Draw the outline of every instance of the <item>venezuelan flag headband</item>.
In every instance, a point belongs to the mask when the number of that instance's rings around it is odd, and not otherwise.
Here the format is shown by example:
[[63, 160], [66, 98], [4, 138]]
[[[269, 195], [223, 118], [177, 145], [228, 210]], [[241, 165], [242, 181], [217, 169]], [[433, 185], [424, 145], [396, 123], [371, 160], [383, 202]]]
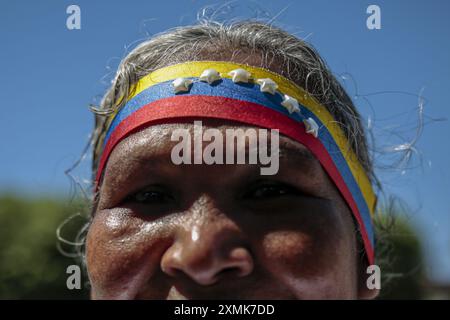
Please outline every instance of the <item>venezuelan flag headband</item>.
[[370, 182], [364, 170], [351, 149], [341, 129], [330, 113], [303, 89], [291, 81], [278, 74], [265, 69], [236, 63], [213, 61], [196, 61], [178, 64], [159, 69], [142, 78], [135, 84], [133, 92], [123, 107], [110, 116], [107, 123], [108, 128], [105, 137], [96, 179], [97, 187], [102, 176], [102, 172], [113, 149], [120, 141], [130, 134], [153, 124], [180, 118], [216, 118], [236, 121], [269, 129], [278, 129], [280, 133], [304, 145], [314, 154], [335, 184], [351, 210], [359, 226], [369, 263], [374, 264], [374, 235], [371, 217], [375, 208], [376, 199]]

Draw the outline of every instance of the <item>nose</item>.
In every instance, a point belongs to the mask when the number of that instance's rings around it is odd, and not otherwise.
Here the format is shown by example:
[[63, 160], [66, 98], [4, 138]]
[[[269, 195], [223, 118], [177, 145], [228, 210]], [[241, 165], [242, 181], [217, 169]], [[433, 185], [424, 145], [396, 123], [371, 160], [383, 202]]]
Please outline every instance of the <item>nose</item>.
[[175, 240], [171, 246], [166, 250], [161, 259], [161, 268], [163, 272], [172, 277], [177, 277], [183, 275], [188, 277], [197, 283], [205, 286], [214, 284], [225, 278], [229, 280], [233, 278], [245, 277], [252, 273], [254, 266], [254, 261], [249, 249], [247, 247], [242, 233], [232, 220], [223, 216], [214, 216], [209, 213], [203, 213], [202, 215], [193, 217], [194, 223], [187, 223], [179, 229]]

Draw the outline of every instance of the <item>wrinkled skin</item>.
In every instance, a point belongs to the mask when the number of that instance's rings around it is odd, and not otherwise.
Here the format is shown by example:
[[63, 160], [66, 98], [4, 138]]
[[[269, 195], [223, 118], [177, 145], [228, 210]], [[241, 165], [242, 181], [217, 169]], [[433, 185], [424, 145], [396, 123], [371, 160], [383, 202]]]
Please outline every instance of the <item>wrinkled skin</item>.
[[[261, 176], [259, 165], [240, 164], [230, 165], [173, 165], [170, 157], [172, 148], [177, 143], [170, 140], [172, 131], [177, 128], [193, 129], [193, 123], [153, 125], [122, 140], [112, 152], [106, 167], [97, 205], [87, 239], [87, 265], [92, 288], [92, 299], [331, 299], [374, 298], [378, 292], [366, 288], [365, 266], [359, 252], [360, 248], [351, 214], [343, 199], [319, 163], [304, 146], [286, 137], [280, 136], [280, 170], [275, 176]], [[213, 127], [225, 132], [226, 128], [248, 127], [222, 121], [203, 122], [204, 128]]]

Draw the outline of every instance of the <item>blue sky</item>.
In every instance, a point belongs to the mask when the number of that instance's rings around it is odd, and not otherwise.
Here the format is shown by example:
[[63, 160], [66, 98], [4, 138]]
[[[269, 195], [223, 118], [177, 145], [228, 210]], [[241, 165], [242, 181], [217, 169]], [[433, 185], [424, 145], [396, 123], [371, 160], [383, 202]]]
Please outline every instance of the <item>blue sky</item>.
[[[450, 90], [450, 1], [441, 1], [270, 1], [235, 1], [217, 11], [217, 18], [271, 18], [276, 16], [275, 24], [308, 40], [317, 48], [336, 75], [340, 77], [367, 121], [370, 117], [378, 148], [386, 151], [389, 146], [412, 141], [418, 122], [418, 94], [423, 91], [425, 124], [421, 138], [415, 145], [417, 153], [412, 162], [414, 169], [396, 170], [381, 168], [377, 171], [387, 193], [394, 194], [408, 204], [410, 220], [422, 234], [424, 251], [428, 262], [428, 271], [434, 280], [450, 282], [450, 170], [450, 122], [450, 112], [447, 95]], [[88, 108], [105, 90], [119, 61], [135, 44], [149, 36], [175, 26], [194, 23], [198, 12], [207, 6], [210, 13], [226, 2], [185, 0], [155, 1], [17, 1], [4, 3], [0, 12], [0, 99], [1, 103], [0, 128], [1, 140], [0, 191], [10, 191], [33, 195], [52, 194], [69, 195], [70, 183], [63, 173], [79, 156], [93, 126], [93, 118]], [[66, 8], [71, 4], [77, 4], [81, 9], [81, 30], [67, 30], [66, 25]], [[372, 3], [381, 8], [381, 30], [369, 30], [366, 26], [367, 8]], [[86, 160], [76, 172], [79, 176], [89, 177], [89, 164]], [[385, 164], [393, 159], [388, 156], [377, 155], [378, 164]]]

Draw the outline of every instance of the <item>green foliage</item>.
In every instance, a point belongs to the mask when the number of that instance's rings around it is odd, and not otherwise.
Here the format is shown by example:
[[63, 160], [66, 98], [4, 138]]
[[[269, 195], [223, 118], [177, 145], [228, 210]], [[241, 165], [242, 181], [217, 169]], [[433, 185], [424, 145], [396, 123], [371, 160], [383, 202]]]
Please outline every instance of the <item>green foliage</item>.
[[[88, 297], [88, 291], [82, 281], [82, 290], [68, 290], [66, 286], [66, 269], [69, 265], [78, 263], [74, 259], [65, 257], [57, 250], [56, 231], [58, 227], [63, 221], [77, 210], [78, 204], [73, 202], [69, 206], [65, 202], [48, 199], [25, 200], [12, 196], [1, 196], [0, 202], [0, 299], [79, 299]], [[67, 230], [73, 234], [75, 230]], [[82, 279], [87, 279], [84, 273]]]
[[420, 239], [404, 215], [397, 215], [393, 217], [382, 216], [377, 223], [377, 236], [380, 240], [378, 244], [377, 249], [382, 256], [380, 260], [380, 265], [382, 276], [382, 287], [379, 298], [382, 299], [425, 299], [426, 292], [424, 288], [426, 280], [423, 257], [421, 250]]

